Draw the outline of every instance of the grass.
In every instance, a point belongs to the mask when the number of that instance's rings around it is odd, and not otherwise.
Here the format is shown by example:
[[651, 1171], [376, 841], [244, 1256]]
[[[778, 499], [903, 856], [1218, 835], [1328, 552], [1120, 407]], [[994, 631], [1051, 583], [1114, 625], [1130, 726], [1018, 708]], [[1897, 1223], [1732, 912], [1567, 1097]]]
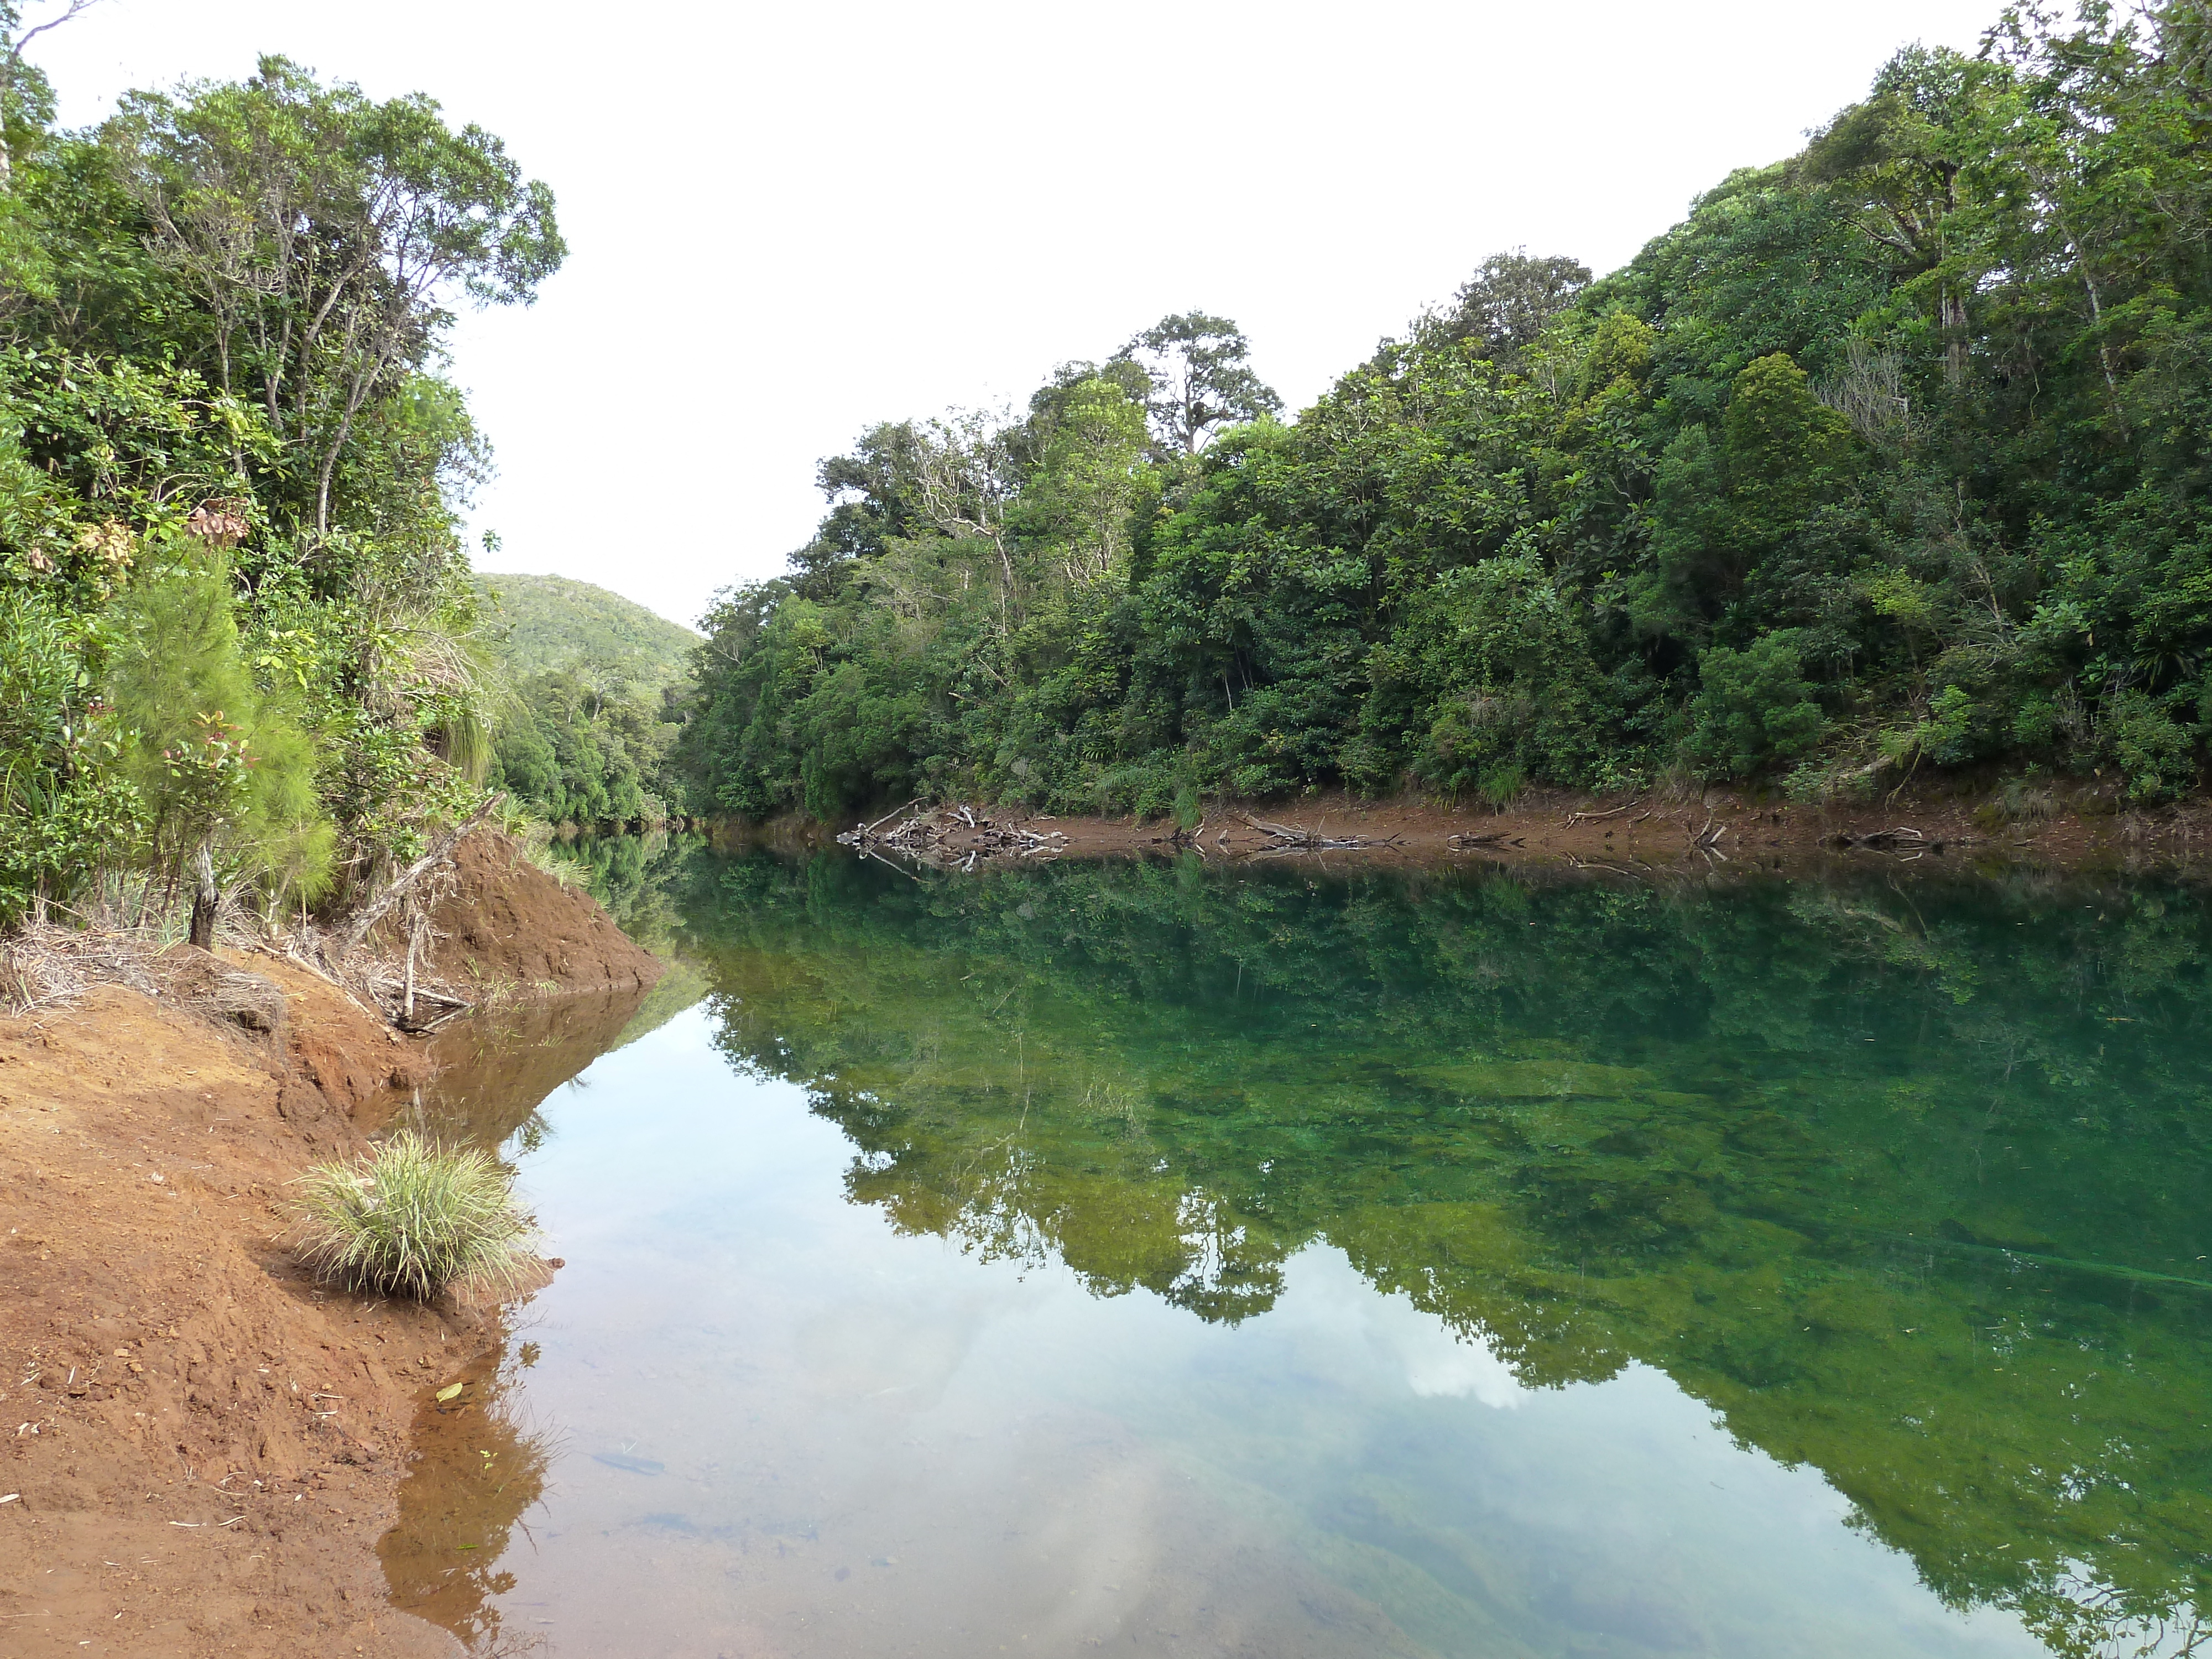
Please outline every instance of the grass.
[[404, 1131], [356, 1161], [317, 1165], [297, 1181], [300, 1194], [293, 1205], [299, 1259], [320, 1279], [356, 1289], [428, 1301], [446, 1291], [503, 1297], [519, 1292], [538, 1273], [536, 1224], [514, 1200], [511, 1175], [484, 1152], [450, 1148]]

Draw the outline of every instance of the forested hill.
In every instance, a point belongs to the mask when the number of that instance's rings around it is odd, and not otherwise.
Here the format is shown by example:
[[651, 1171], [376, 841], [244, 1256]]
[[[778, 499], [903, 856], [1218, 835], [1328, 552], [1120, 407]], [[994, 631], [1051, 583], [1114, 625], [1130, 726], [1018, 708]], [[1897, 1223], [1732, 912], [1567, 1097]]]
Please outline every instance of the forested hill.
[[479, 635], [512, 677], [523, 678], [583, 661], [605, 665], [653, 694], [682, 680], [690, 670], [690, 653], [702, 641], [699, 635], [606, 589], [560, 576], [499, 574], [472, 578], [480, 605]]
[[690, 790], [671, 757], [683, 718], [679, 691], [702, 637], [617, 594], [585, 582], [555, 576], [500, 574], [473, 577], [479, 608], [478, 642], [498, 664], [504, 684], [486, 783], [506, 791], [521, 809], [550, 823], [591, 827], [650, 827], [685, 815]]
[[866, 799], [951, 793], [1080, 808], [1195, 810], [1205, 794], [1414, 787], [1504, 800], [1528, 783], [1621, 787], [1669, 775], [1769, 786], [1802, 801], [1856, 799], [1959, 768], [2032, 799], [2058, 777], [2149, 804], [2198, 786], [2212, 692], [2212, 25], [2200, 0], [2005, 15], [1975, 55], [1904, 50], [1795, 157], [1724, 179], [1626, 268], [1597, 281], [1572, 258], [1503, 254], [1286, 423], [1231, 323], [1195, 313], [1166, 319], [1103, 363], [1071, 362], [1016, 413], [882, 423], [819, 471], [830, 511], [785, 577], [726, 595], [685, 744], [694, 776], [726, 810], [836, 814]]

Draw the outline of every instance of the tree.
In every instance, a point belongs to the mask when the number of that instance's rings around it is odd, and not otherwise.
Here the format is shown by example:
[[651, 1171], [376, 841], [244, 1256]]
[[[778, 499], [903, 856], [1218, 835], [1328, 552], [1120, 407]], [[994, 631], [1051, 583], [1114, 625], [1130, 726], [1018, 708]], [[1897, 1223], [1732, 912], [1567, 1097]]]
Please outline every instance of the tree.
[[1747, 776], [1762, 767], [1801, 757], [1818, 741], [1826, 723], [1811, 684], [1805, 679], [1798, 630], [1781, 629], [1763, 636], [1741, 652], [1717, 646], [1705, 653], [1701, 664], [1703, 689], [1691, 708], [1695, 724], [1685, 744], [1685, 754], [1705, 777], [1723, 781]]
[[1972, 163], [1987, 149], [1987, 136], [1978, 131], [1992, 83], [2003, 78], [2002, 70], [1948, 50], [1914, 46], [1897, 54], [1878, 76], [1873, 97], [1843, 112], [1814, 141], [1795, 165], [1796, 175], [1805, 184], [1825, 187], [1849, 211], [1895, 281], [1933, 286], [1937, 324], [1946, 342], [1948, 374], [1955, 383], [1965, 372], [1967, 324], [1966, 301], [1983, 273], [1956, 234]]
[[1145, 465], [1145, 411], [1112, 380], [1097, 376], [1066, 389], [1057, 401], [1052, 432], [1022, 499], [1028, 528], [1046, 543], [1070, 586], [1100, 580], [1124, 570], [1128, 561], [1130, 520], [1140, 503], [1157, 497], [1157, 475]]
[[917, 475], [921, 441], [912, 422], [884, 422], [864, 432], [851, 453], [820, 461], [816, 483], [831, 507], [809, 542], [793, 554], [791, 562], [799, 574], [800, 585], [815, 598], [825, 597], [842, 568], [854, 561], [880, 557], [892, 540], [913, 534], [918, 526]]
[[53, 101], [51, 88], [42, 72], [24, 62], [24, 50], [33, 40], [76, 18], [98, 3], [98, 0], [58, 0], [58, 9], [27, 27], [21, 0], [0, 0], [0, 191], [9, 189], [13, 180], [12, 144], [20, 130], [39, 130], [52, 118]]
[[1194, 454], [1218, 428], [1280, 411], [1282, 400], [1249, 367], [1249, 343], [1235, 322], [1195, 311], [1167, 318], [1131, 339], [1108, 365], [1132, 362], [1145, 369], [1152, 387], [1146, 404], [1162, 449]]
[[1589, 268], [1568, 256], [1531, 256], [1522, 248], [1489, 256], [1455, 295], [1455, 309], [1443, 324], [1443, 337], [1449, 339], [1480, 338], [1493, 358], [1510, 367], [1517, 366], [1522, 354], [1536, 342], [1550, 319], [1568, 307], [1593, 276]]
[[938, 535], [987, 547], [997, 582], [1001, 638], [1014, 624], [1020, 580], [1016, 568], [1009, 510], [1020, 485], [1012, 464], [1009, 426], [1002, 415], [979, 410], [956, 410], [923, 423], [916, 431], [915, 492], [918, 520]]
[[218, 895], [218, 861], [242, 873], [276, 875], [281, 885], [313, 896], [328, 878], [332, 832], [315, 793], [313, 746], [273, 696], [257, 690], [240, 649], [227, 563], [218, 555], [204, 555], [136, 581], [121, 606], [108, 674], [109, 696], [131, 738], [124, 768], [147, 805], [155, 871], [173, 883], [189, 875], [192, 888], [190, 942], [205, 948], [212, 943]]
[[209, 311], [220, 389], [255, 398], [313, 489], [304, 515], [319, 537], [331, 530], [332, 481], [365, 407], [394, 392], [428, 362], [459, 299], [482, 305], [527, 304], [566, 255], [546, 185], [523, 179], [499, 139], [475, 126], [448, 129], [434, 101], [419, 94], [376, 104], [349, 83], [326, 87], [289, 60], [270, 56], [246, 83], [192, 85], [182, 98], [134, 93], [105, 133], [149, 223], [155, 250]]

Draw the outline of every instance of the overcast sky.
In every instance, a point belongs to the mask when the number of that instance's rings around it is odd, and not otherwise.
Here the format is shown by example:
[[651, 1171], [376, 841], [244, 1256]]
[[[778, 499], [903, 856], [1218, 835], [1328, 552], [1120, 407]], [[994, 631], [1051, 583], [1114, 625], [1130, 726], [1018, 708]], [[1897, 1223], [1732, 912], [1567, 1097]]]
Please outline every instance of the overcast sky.
[[126, 88], [249, 74], [258, 52], [281, 52], [381, 97], [418, 89], [504, 137], [526, 172], [552, 185], [572, 256], [532, 308], [468, 318], [456, 337], [453, 369], [497, 450], [499, 472], [474, 513], [504, 544], [482, 567], [581, 577], [689, 622], [720, 586], [775, 574], [821, 514], [813, 465], [876, 420], [1022, 400], [1057, 362], [1103, 356], [1165, 313], [1198, 307], [1238, 319], [1254, 341], [1255, 365], [1295, 410], [1499, 248], [1571, 253], [1601, 271], [1620, 265], [1732, 167], [1787, 155], [1909, 40], [1972, 48], [1999, 0], [1611, 0], [1310, 4], [1139, 0], [1115, 6], [963, 3], [562, 5], [542, 0], [111, 0], [33, 45], [72, 124], [99, 120]]

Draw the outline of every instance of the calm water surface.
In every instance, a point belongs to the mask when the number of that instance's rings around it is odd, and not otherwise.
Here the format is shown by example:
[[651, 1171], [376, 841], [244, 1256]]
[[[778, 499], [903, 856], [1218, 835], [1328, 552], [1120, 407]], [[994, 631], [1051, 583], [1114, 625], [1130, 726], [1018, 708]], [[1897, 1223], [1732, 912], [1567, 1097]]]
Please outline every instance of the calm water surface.
[[382, 1549], [396, 1601], [489, 1652], [642, 1655], [1855, 1656], [2182, 1654], [2212, 1577], [2208, 1150], [2212, 1150], [2212, 915], [2187, 890], [1863, 869], [1824, 880], [1637, 884], [1474, 872], [1413, 878], [1298, 869], [1073, 866], [916, 879], [876, 865], [694, 857], [612, 874], [630, 923], [672, 943], [684, 967], [615, 1048], [562, 1083], [611, 1034], [491, 1033], [430, 1108], [447, 1132], [501, 1144], [568, 1265], [453, 1408], [424, 1407], [422, 1457]]

